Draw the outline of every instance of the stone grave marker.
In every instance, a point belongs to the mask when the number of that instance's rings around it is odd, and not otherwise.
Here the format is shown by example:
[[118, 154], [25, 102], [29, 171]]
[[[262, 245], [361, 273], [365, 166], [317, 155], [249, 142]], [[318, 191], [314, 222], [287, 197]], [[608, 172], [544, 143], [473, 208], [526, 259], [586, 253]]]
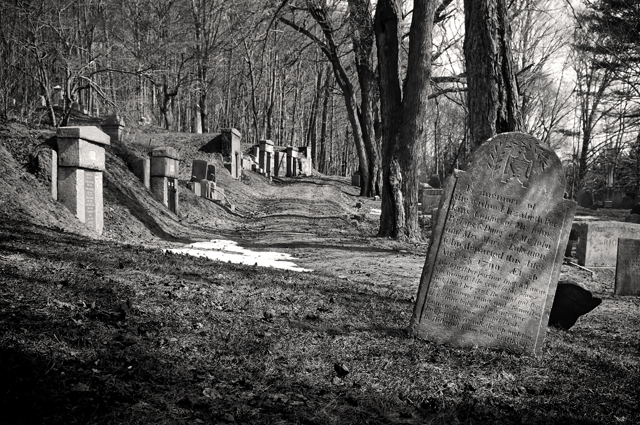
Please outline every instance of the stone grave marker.
[[204, 160], [198, 160], [196, 159], [192, 161], [192, 170], [191, 181], [195, 182], [208, 179], [207, 178], [208, 166], [208, 162]]
[[421, 202], [423, 214], [424, 213], [432, 214], [431, 213], [433, 209], [438, 208], [439, 204], [443, 191], [442, 189], [426, 188], [422, 189], [422, 193]]
[[208, 180], [214, 182], [216, 181], [216, 169], [215, 165], [211, 164], [210, 163], [207, 167], [206, 180]]
[[521, 133], [503, 133], [485, 142], [474, 154], [467, 172], [458, 172], [446, 180], [441, 209], [437, 215], [432, 241], [426, 260], [410, 325], [410, 333], [416, 336], [456, 346], [482, 346], [504, 348], [527, 353], [540, 354], [557, 284], [562, 260], [575, 210], [575, 202], [563, 199], [565, 180], [561, 164], [555, 153], [532, 136]]
[[52, 183], [57, 185], [56, 195], [58, 200], [73, 212], [76, 216], [85, 226], [99, 234], [103, 233], [103, 172], [105, 168], [105, 146], [110, 144], [109, 136], [96, 127], [90, 126], [80, 127], [60, 127], [57, 131], [57, 164], [52, 162]]
[[616, 295], [627, 295], [640, 296], [640, 240], [636, 239], [619, 238], [618, 243], [617, 261], [615, 279], [615, 286], [614, 291]]
[[178, 213], [178, 187], [179, 155], [175, 148], [169, 147], [160, 147], [152, 150], [151, 154], [150, 169], [150, 190], [169, 210], [176, 214]]
[[640, 239], [640, 224], [613, 221], [583, 222], [577, 226], [579, 233], [579, 240], [576, 249], [576, 256], [579, 265], [586, 267], [595, 268], [599, 267], [608, 268], [612, 268], [616, 267], [617, 250], [618, 238]]

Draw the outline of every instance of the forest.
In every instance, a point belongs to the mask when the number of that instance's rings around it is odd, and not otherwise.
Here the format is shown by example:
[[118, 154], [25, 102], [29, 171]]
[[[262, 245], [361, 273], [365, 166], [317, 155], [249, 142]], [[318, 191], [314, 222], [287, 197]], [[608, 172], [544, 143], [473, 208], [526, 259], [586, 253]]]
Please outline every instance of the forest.
[[73, 109], [97, 117], [117, 113], [129, 126], [154, 127], [176, 132], [207, 133], [230, 127], [239, 129], [246, 144], [269, 138], [278, 146], [311, 146], [315, 169], [326, 175], [350, 175], [359, 169], [363, 178], [362, 196], [382, 195], [383, 205], [380, 235], [412, 235], [417, 227], [417, 181], [436, 173], [442, 178], [463, 165], [475, 147], [497, 133], [517, 130], [532, 134], [556, 150], [563, 160], [568, 182], [566, 192], [572, 199], [580, 188], [590, 190], [598, 203], [615, 189], [637, 203], [640, 184], [639, 80], [640, 5], [628, 0], [497, 0], [493, 1], [431, 0], [412, 1], [388, 0], [241, 0], [232, 2], [220, 0], [2, 0], [0, 31], [0, 118], [64, 127]]

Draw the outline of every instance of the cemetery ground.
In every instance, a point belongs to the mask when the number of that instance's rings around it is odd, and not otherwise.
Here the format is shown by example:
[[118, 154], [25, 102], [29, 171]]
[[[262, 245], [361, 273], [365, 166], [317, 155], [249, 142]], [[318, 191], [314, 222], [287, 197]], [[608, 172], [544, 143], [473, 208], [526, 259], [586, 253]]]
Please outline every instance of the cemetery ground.
[[[604, 301], [568, 331], [550, 327], [540, 357], [483, 348], [457, 349], [411, 338], [406, 333], [427, 249], [427, 241], [399, 242], [375, 237], [378, 202], [360, 198], [348, 179], [319, 176], [269, 181], [250, 171], [238, 182], [221, 172], [218, 182], [225, 187], [229, 203], [222, 205], [196, 196], [184, 187], [192, 160], [207, 137], [140, 131], [108, 149], [105, 177], [105, 233], [96, 238], [48, 194], [45, 140], [55, 133], [50, 129], [28, 129], [14, 123], [0, 126], [0, 424], [248, 423], [355, 424], [474, 423], [561, 424], [640, 423], [640, 298], [614, 296], [612, 271], [589, 272], [565, 263], [560, 280], [576, 282]], [[171, 143], [181, 154], [180, 213], [177, 217], [156, 201], [126, 167], [127, 158], [136, 152]], [[296, 265], [313, 271], [300, 272], [220, 262], [163, 251], [189, 242], [224, 238], [256, 251], [276, 251], [291, 254]], [[626, 211], [581, 211], [577, 212], [621, 221]]]

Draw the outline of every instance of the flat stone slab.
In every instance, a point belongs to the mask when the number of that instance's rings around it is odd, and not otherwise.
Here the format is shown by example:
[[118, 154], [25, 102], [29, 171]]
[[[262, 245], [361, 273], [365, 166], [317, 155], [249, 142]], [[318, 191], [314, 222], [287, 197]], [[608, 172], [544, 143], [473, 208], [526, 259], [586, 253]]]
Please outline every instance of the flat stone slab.
[[615, 284], [614, 291], [616, 295], [640, 296], [640, 240], [636, 239], [619, 238], [618, 241], [618, 246], [616, 267]]
[[591, 292], [573, 283], [566, 282], [558, 284], [551, 311], [548, 322], [549, 326], [556, 326], [561, 328], [567, 330], [574, 326], [580, 316], [587, 314], [601, 304], [602, 300], [592, 296]]
[[446, 180], [440, 211], [437, 215], [432, 240], [423, 271], [409, 331], [414, 335], [440, 343], [456, 346], [483, 346], [509, 349], [514, 351], [540, 354], [554, 297], [564, 252], [568, 239], [576, 203], [563, 199], [565, 180], [560, 161], [554, 152], [531, 136], [521, 133], [503, 133], [484, 143], [474, 154], [467, 172], [459, 172]]
[[174, 159], [179, 159], [179, 155], [176, 149], [172, 147], [160, 147], [152, 150], [151, 154], [155, 157], [166, 157]]
[[636, 239], [640, 239], [640, 224], [612, 221], [598, 221], [596, 222], [585, 222], [577, 226], [579, 233], [579, 240], [576, 250], [576, 255], [579, 265], [586, 267], [595, 267], [612, 268], [616, 267], [617, 251], [618, 238]]
[[105, 133], [97, 127], [93, 126], [76, 126], [72, 127], [59, 127], [56, 134], [57, 138], [72, 139], [80, 139], [97, 144], [110, 145], [110, 136]]

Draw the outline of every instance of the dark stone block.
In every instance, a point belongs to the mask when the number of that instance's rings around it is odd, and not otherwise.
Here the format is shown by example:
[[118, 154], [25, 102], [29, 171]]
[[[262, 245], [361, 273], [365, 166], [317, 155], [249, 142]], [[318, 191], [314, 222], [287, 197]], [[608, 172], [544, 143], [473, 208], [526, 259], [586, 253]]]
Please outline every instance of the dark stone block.
[[602, 300], [592, 296], [591, 292], [573, 283], [567, 282], [562, 282], [558, 284], [549, 319], [548, 326], [556, 326], [566, 330], [570, 329], [576, 322], [579, 317], [590, 312], [600, 305]]

